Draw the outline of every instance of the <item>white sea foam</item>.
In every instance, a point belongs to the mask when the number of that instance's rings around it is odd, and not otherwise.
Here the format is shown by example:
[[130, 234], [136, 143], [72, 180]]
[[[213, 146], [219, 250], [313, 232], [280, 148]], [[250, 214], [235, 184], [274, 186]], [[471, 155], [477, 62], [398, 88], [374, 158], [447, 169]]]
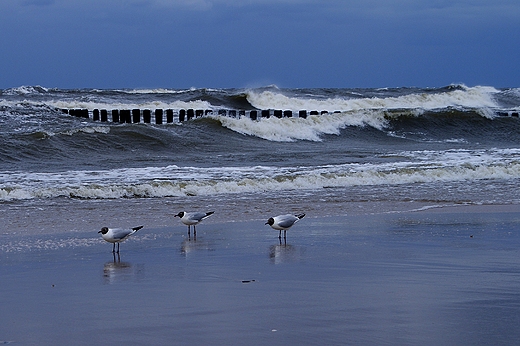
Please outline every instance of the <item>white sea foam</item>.
[[68, 197], [94, 199], [183, 196], [190, 195], [209, 195], [247, 193], [292, 190], [310, 190], [328, 187], [342, 187], [366, 185], [392, 185], [435, 182], [472, 181], [484, 179], [494, 179], [509, 180], [520, 178], [520, 149], [496, 150], [484, 151], [457, 150], [445, 151], [415, 151], [398, 153], [394, 156], [402, 161], [364, 164], [352, 164], [300, 167], [225, 167], [203, 168], [174, 166], [124, 169], [101, 171], [73, 171], [50, 173], [0, 172], [0, 200], [7, 201], [14, 200]]
[[321, 135], [328, 134], [338, 135], [341, 130], [349, 126], [370, 126], [379, 129], [383, 129], [387, 124], [384, 113], [380, 111], [365, 110], [360, 112], [348, 112], [336, 113], [325, 115], [313, 115], [306, 118], [280, 118], [272, 117], [258, 121], [253, 121], [248, 118], [243, 118], [239, 119], [226, 117], [214, 116], [214, 118], [219, 120], [223, 126], [239, 133], [254, 136], [273, 141], [291, 141], [298, 140], [321, 141]]
[[[415, 93], [394, 97], [366, 97], [356, 98], [340, 97], [324, 99], [320, 97], [311, 96], [293, 97], [286, 96], [283, 91], [272, 90], [262, 91], [251, 89], [246, 92], [248, 101], [255, 107], [259, 109], [278, 109], [298, 111], [303, 110], [312, 110], [333, 112], [338, 111], [344, 112], [381, 109], [420, 109], [431, 110], [447, 108], [457, 108], [482, 109], [499, 107], [493, 96], [501, 92], [494, 88], [485, 86], [467, 87], [463, 87], [452, 91], [432, 93], [428, 92]], [[2, 99], [2, 105], [11, 106], [41, 106], [43, 102], [50, 107], [70, 109], [71, 108], [102, 109], [154, 109], [158, 108], [167, 109], [214, 109], [222, 107], [203, 100], [191, 100], [187, 101], [175, 100], [168, 102], [153, 99], [142, 102], [106, 102], [100, 99], [97, 101], [91, 98], [63, 99], [42, 101], [30, 100], [6, 102]], [[122, 93], [133, 94], [162, 94], [166, 93], [179, 94], [189, 92], [189, 90], [151, 89], [138, 89], [134, 90], [118, 90]], [[45, 92], [49, 89], [38, 87], [22, 87], [4, 90], [5, 95], [26, 95]]]
[[[90, 134], [97, 133], [106, 134], [110, 133], [110, 127], [101, 125], [99, 126], [90, 126], [86, 122], [87, 126], [79, 127], [72, 129], [61, 131], [56, 131], [56, 132], [39, 128], [38, 129], [39, 134], [40, 138], [47, 138], [62, 134], [65, 135], [72, 136], [78, 133], [86, 133]], [[36, 129], [32, 129], [27, 132], [31, 132]], [[27, 130], [27, 127], [24, 127], [24, 130]]]
[[421, 93], [405, 95], [397, 97], [377, 98], [333, 98], [325, 99], [289, 97], [281, 93], [270, 91], [257, 92], [253, 91], [248, 92], [248, 100], [255, 107], [261, 109], [280, 109], [298, 111], [298, 110], [337, 111], [344, 111], [342, 112], [377, 109], [422, 109], [429, 110], [440, 109], [450, 107], [458, 107], [474, 109], [479, 109], [488, 107], [493, 108], [498, 106], [497, 102], [493, 99], [493, 94], [500, 92], [492, 87], [476, 87], [459, 89], [443, 93]]
[[388, 111], [397, 109], [414, 116], [420, 116], [424, 111], [458, 107], [474, 109], [480, 115], [487, 118], [491, 118], [495, 116], [492, 109], [498, 107], [492, 96], [499, 91], [488, 87], [474, 87], [460, 89], [443, 93], [433, 93], [411, 94], [399, 97], [377, 98], [339, 98], [329, 99], [289, 97], [277, 92], [270, 91], [256, 92], [248, 92], [248, 98], [252, 105], [260, 109], [276, 109], [291, 110], [295, 113], [299, 110], [308, 110], [326, 111], [330, 114], [309, 116], [305, 119], [281, 118], [272, 117], [268, 119], [263, 118], [259, 121], [252, 121], [247, 118], [240, 119], [223, 117], [217, 117], [223, 126], [240, 133], [274, 141], [288, 141], [301, 140], [320, 141], [323, 134], [339, 134], [341, 130], [349, 126], [363, 127], [368, 126], [381, 130], [387, 128], [388, 122]]
[[88, 134], [97, 133], [107, 134], [111, 131], [109, 126], [84, 126], [86, 127], [82, 127], [65, 131], [62, 133], [64, 134], [72, 136], [73, 135], [80, 132], [85, 133], [90, 133]]
[[7, 89], [4, 92], [4, 94], [9, 95], [23, 95], [32, 94], [36, 93], [47, 92], [49, 89], [39, 86], [21, 86], [19, 87]]
[[119, 182], [97, 184], [79, 183], [66, 185], [31, 187], [15, 187], [8, 189], [0, 188], [0, 200], [17, 200], [24, 199], [66, 197], [94, 199], [108, 199], [146, 197], [166, 197], [198, 195], [209, 195], [281, 191], [301, 189], [305, 190], [328, 187], [341, 187], [367, 185], [388, 185], [422, 183], [441, 181], [447, 182], [454, 181], [488, 179], [517, 179], [520, 175], [520, 163], [510, 165], [480, 166], [469, 165], [449, 168], [443, 167], [406, 167], [383, 171], [363, 170], [338, 173], [312, 172], [287, 176], [283, 175], [259, 178], [243, 178], [236, 180], [216, 180], [145, 182], [125, 185]]
[[18, 108], [16, 107], [26, 108], [33, 108], [46, 107], [60, 109], [86, 109], [90, 110], [99, 109], [105, 109], [109, 111], [115, 109], [148, 109], [152, 110], [159, 109], [213, 109], [214, 107], [209, 102], [200, 100], [185, 101], [179, 100], [168, 102], [154, 100], [150, 100], [141, 103], [107, 102], [91, 100], [73, 99], [49, 100], [45, 101], [25, 99], [26, 100], [0, 100], [0, 106]]
[[106, 103], [91, 101], [69, 100], [59, 100], [57, 101], [50, 101], [46, 102], [49, 106], [57, 108], [70, 109], [80, 108], [92, 110], [95, 109], [104, 109], [108, 110], [119, 109], [148, 109], [152, 110], [159, 109], [212, 109], [213, 107], [209, 102], [200, 100], [190, 101], [174, 101], [169, 103], [160, 101], [149, 101], [141, 103], [124, 103], [118, 102], [110, 103]]
[[124, 93], [133, 94], [180, 94], [188, 92], [190, 90], [178, 90], [159, 88], [155, 88], [157, 89], [123, 89], [115, 90], [115, 91]]
[[10, 240], [0, 245], [0, 252], [10, 253], [15, 252], [47, 250], [56, 250], [64, 248], [70, 248], [89, 247], [99, 245], [103, 241], [98, 238], [78, 239], [80, 238], [71, 238], [69, 239], [32, 239]]
[[192, 87], [188, 89], [167, 89], [163, 88], [147, 89], [120, 89], [115, 91], [124, 93], [133, 94], [182, 94], [194, 92], [201, 90], [211, 92], [220, 92], [222, 89], [203, 88], [203, 89]]

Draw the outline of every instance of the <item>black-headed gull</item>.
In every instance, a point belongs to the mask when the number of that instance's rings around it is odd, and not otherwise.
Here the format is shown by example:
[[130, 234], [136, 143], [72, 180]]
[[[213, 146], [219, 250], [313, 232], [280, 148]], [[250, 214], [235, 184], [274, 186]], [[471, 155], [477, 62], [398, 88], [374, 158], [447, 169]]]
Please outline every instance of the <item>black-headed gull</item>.
[[193, 226], [194, 232], [195, 237], [196, 235], [196, 230], [195, 226], [203, 220], [210, 216], [215, 212], [211, 211], [212, 212], [180, 212], [176, 215], [173, 216], [175, 217], [179, 217], [183, 224], [188, 225], [188, 235], [190, 235], [190, 226]]
[[[119, 253], [119, 249], [120, 245], [119, 243], [125, 240], [130, 236], [139, 230], [143, 228], [143, 226], [139, 226], [129, 229], [113, 228], [103, 227], [99, 232], [104, 240], [108, 242], [113, 243], [113, 253]], [[117, 251], [114, 250], [117, 242]]]
[[284, 238], [286, 238], [286, 231], [290, 228], [297, 222], [306, 215], [302, 213], [302, 214], [295, 215], [291, 214], [281, 215], [274, 217], [269, 218], [265, 224], [270, 226], [274, 229], [279, 231], [279, 238], [281, 238], [281, 231], [284, 230]]

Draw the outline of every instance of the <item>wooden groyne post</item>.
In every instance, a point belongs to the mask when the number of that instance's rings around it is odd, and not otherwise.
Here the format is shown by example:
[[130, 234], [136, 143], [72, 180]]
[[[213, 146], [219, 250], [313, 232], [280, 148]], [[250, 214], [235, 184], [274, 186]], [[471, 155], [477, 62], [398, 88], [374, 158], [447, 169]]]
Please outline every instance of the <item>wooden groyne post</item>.
[[295, 117], [302, 118], [307, 118], [308, 115], [326, 114], [328, 111], [313, 111], [301, 110], [297, 112], [290, 110], [271, 109], [265, 110], [245, 110], [223, 109], [216, 110], [206, 109], [156, 109], [154, 110], [133, 108], [135, 109], [114, 109], [110, 110], [104, 109], [95, 109], [91, 110], [85, 109], [60, 109], [63, 113], [78, 117], [95, 121], [126, 124], [135, 123], [158, 124], [182, 122], [215, 114], [233, 118], [248, 118], [252, 120], [256, 120], [273, 117], [280, 118], [291, 118]]
[[[306, 118], [310, 116], [325, 115], [335, 113], [341, 113], [341, 111], [334, 111], [300, 110], [296, 113], [291, 110], [272, 109], [258, 110], [245, 110], [223, 109], [214, 110], [210, 109], [157, 109], [153, 110], [147, 109], [114, 109], [110, 110], [104, 109], [75, 109], [60, 109], [64, 113], [73, 116], [85, 119], [91, 119], [94, 121], [119, 123], [124, 124], [138, 123], [155, 124], [167, 124], [183, 122], [202, 117], [214, 115], [224, 116], [238, 119], [243, 118], [248, 118], [255, 121], [265, 117], [267, 119], [272, 117], [281, 118]], [[499, 116], [520, 118], [519, 110], [506, 110], [495, 113]]]

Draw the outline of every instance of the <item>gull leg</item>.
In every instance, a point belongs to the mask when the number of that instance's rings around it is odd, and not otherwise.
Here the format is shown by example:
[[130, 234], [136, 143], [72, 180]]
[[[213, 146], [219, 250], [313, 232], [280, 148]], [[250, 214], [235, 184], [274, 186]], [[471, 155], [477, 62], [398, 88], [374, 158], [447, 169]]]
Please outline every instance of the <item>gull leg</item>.
[[112, 253], [115, 253], [115, 243], [113, 243], [113, 248]]
[[116, 253], [113, 253], [113, 262], [115, 263], [119, 263], [120, 261], [120, 255], [121, 254], [117, 253], [117, 259], [116, 257]]
[[281, 239], [281, 230], [279, 230], [279, 237], [277, 238]]

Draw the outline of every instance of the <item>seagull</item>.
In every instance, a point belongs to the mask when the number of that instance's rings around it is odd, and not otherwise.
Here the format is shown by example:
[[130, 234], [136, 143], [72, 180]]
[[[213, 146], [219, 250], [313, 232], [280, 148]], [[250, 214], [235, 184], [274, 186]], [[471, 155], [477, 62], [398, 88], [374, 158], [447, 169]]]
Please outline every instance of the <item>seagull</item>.
[[284, 240], [286, 237], [286, 231], [291, 227], [306, 215], [303, 212], [302, 214], [295, 215], [291, 214], [281, 215], [274, 217], [269, 218], [265, 225], [270, 225], [274, 229], [279, 231], [279, 239], [281, 239], [281, 231], [284, 230]]
[[[119, 253], [119, 249], [120, 245], [119, 243], [125, 240], [130, 236], [142, 228], [144, 226], [139, 226], [129, 229], [124, 229], [118, 228], [112, 229], [107, 227], [103, 227], [99, 232], [104, 240], [108, 242], [113, 243], [113, 253]], [[114, 250], [117, 242], [117, 251]]]
[[213, 211], [205, 213], [203, 212], [181, 212], [176, 215], [173, 216], [175, 217], [179, 217], [183, 224], [188, 225], [188, 235], [190, 235], [190, 226], [193, 225], [194, 232], [194, 236], [196, 236], [196, 230], [195, 225], [196, 225], [214, 213]]

